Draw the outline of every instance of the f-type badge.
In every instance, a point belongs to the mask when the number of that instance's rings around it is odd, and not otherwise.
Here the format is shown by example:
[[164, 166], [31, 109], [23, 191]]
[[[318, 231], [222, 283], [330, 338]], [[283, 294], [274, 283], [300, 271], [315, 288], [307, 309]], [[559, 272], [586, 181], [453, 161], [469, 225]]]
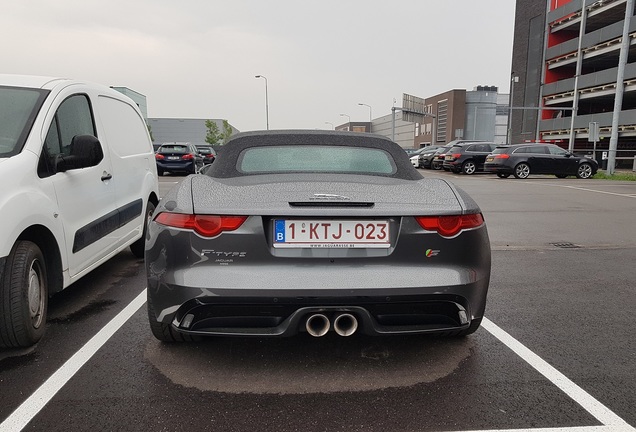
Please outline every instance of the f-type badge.
[[436, 256], [440, 253], [440, 250], [427, 249], [426, 252], [426, 257], [428, 258]]
[[332, 201], [348, 201], [352, 199], [349, 197], [344, 196], [335, 194], [322, 194], [318, 193], [309, 198], [311, 200]]

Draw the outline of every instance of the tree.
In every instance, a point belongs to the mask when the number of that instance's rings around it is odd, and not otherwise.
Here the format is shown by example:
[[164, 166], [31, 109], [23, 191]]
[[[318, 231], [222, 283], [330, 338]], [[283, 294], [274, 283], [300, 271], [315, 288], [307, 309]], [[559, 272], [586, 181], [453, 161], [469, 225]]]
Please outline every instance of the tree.
[[222, 135], [223, 143], [224, 144], [227, 142], [233, 133], [233, 129], [232, 128], [227, 120], [223, 120], [223, 131]]
[[220, 131], [216, 122], [212, 120], [206, 120], [205, 125], [207, 129], [207, 132], [205, 140], [208, 144], [213, 145], [222, 145], [226, 143], [233, 133], [233, 129], [227, 120], [223, 120], [223, 132]]
[[210, 120], [206, 120], [205, 123], [207, 130], [205, 142], [211, 145], [217, 145], [222, 138], [221, 133], [220, 135], [219, 129], [215, 121]]

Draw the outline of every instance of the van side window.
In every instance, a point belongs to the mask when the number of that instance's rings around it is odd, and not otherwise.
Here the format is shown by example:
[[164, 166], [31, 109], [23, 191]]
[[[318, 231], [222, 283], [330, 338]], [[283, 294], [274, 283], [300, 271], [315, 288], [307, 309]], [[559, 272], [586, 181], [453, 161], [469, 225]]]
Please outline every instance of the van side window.
[[73, 95], [62, 102], [57, 111], [51, 124], [46, 136], [43, 150], [38, 168], [38, 173], [40, 177], [46, 177], [54, 174], [53, 165], [54, 158], [58, 155], [70, 155], [70, 143], [75, 135], [91, 135], [96, 136], [95, 125], [90, 103], [86, 95]]

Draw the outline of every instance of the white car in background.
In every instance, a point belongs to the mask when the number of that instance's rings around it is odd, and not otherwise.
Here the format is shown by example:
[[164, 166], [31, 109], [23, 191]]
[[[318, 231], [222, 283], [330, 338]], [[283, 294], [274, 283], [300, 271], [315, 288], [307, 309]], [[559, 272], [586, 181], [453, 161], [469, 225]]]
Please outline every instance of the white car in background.
[[411, 153], [409, 158], [412, 165], [416, 168], [420, 168], [420, 165], [419, 156], [425, 149], [426, 148], [421, 148]]
[[46, 322], [48, 297], [65, 288], [129, 246], [136, 257], [143, 258], [146, 226], [159, 200], [157, 172], [152, 144], [143, 116], [134, 102], [117, 91], [104, 86], [66, 79], [10, 75], [0, 75], [0, 225], [0, 347], [24, 347], [36, 343], [43, 335]]

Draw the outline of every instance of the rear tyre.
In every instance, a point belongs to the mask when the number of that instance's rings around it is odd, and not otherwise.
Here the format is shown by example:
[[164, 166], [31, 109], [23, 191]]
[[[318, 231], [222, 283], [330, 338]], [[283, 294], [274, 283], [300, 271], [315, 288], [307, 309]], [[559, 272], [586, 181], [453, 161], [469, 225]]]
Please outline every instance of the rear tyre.
[[150, 295], [147, 296], [147, 307], [149, 323], [153, 336], [160, 341], [165, 342], [193, 342], [200, 341], [202, 338], [198, 336], [192, 336], [180, 333], [174, 330], [170, 324], [166, 324], [158, 321], [152, 303]]
[[526, 163], [520, 163], [515, 167], [514, 172], [514, 176], [518, 179], [527, 179], [530, 174], [530, 166]]
[[590, 164], [586, 163], [582, 163], [579, 167], [577, 171], [577, 177], [581, 179], [586, 179], [591, 177], [592, 175], [592, 168]]
[[164, 171], [162, 169], [158, 169], [157, 172], [158, 176], [160, 177], [164, 175]]
[[0, 282], [0, 347], [28, 347], [39, 341], [44, 334], [48, 302], [48, 294], [46, 264], [41, 250], [35, 243], [28, 241], [18, 241], [14, 247], [7, 259], [3, 278]]
[[511, 175], [507, 173], [497, 173], [496, 175], [500, 178], [507, 178]]
[[554, 175], [558, 178], [562, 179], [567, 177], [567, 175], [560, 174], [556, 174], [558, 175]]
[[462, 170], [464, 174], [470, 175], [474, 174], [476, 170], [476, 166], [474, 162], [472, 161], [466, 161], [462, 166]]
[[130, 250], [137, 258], [144, 259], [145, 243], [148, 226], [151, 220], [155, 210], [155, 204], [149, 201], [147, 205], [144, 223], [142, 237], [130, 245]]

